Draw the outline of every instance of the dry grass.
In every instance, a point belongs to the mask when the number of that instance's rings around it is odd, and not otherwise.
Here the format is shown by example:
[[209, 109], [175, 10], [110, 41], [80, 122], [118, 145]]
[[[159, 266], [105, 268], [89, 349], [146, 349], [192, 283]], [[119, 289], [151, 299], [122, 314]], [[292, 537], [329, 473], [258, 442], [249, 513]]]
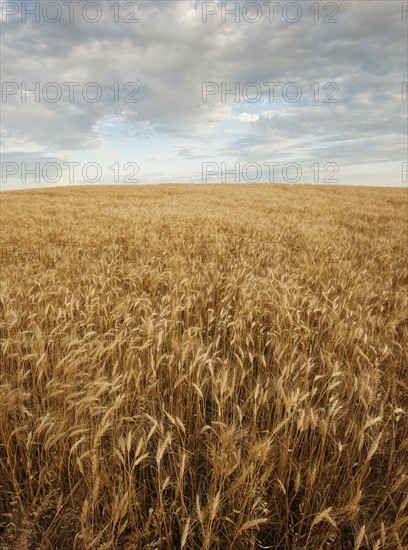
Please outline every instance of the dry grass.
[[408, 483], [407, 268], [403, 258], [406, 250], [407, 192], [396, 189], [261, 185], [178, 186], [75, 188], [3, 193], [1, 197], [3, 254], [1, 300], [0, 457], [0, 549], [256, 549], [402, 549], [407, 547]]

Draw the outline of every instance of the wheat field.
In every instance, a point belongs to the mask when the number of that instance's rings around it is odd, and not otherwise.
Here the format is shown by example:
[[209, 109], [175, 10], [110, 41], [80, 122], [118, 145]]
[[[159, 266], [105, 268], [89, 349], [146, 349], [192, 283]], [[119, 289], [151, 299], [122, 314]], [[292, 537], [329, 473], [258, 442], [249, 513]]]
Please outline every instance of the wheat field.
[[400, 550], [408, 548], [408, 342], [407, 193], [403, 189], [274, 185], [161, 185], [129, 187], [71, 187], [2, 193], [0, 432], [0, 550], [141, 549], [193, 549]]

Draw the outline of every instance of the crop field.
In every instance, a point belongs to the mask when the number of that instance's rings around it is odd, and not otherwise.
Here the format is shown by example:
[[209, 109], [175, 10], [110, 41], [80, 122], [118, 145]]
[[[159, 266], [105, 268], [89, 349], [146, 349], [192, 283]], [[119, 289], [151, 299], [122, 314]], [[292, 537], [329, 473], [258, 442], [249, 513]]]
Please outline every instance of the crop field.
[[279, 550], [402, 550], [408, 547], [408, 289], [407, 239], [408, 201], [405, 189], [366, 187], [210, 184], [55, 188], [1, 193], [0, 537], [0, 550], [164, 549], [231, 550], [271, 548]]

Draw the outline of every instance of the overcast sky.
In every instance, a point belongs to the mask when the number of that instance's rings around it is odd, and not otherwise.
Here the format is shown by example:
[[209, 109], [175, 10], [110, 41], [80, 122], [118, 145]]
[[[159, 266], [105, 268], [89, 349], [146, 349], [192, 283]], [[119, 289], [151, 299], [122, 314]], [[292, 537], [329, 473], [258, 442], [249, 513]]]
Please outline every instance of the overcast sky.
[[[105, 184], [222, 181], [279, 181], [402, 186], [407, 155], [407, 105], [403, 91], [407, 76], [407, 25], [402, 1], [310, 2], [227, 2], [228, 11], [235, 7], [236, 13], [226, 13], [221, 4], [191, 0], [156, 0], [114, 3], [109, 0], [90, 2], [86, 9], [63, 2], [38, 2], [37, 15], [23, 12], [33, 10], [35, 2], [2, 1], [2, 189], [63, 185], [97, 182]], [[38, 95], [24, 92], [24, 82], [27, 90], [37, 89]]]

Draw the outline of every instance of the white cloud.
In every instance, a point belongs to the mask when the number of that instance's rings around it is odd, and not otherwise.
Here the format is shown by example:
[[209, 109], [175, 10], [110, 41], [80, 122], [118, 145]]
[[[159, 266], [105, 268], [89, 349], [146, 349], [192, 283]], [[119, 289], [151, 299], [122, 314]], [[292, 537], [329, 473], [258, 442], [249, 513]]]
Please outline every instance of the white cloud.
[[[276, 153], [284, 157], [317, 158], [327, 154], [345, 164], [367, 164], [367, 183], [373, 162], [378, 158], [394, 162], [406, 160], [405, 126], [406, 106], [401, 99], [401, 83], [406, 79], [406, 27], [401, 20], [400, 5], [396, 2], [356, 2], [341, 2], [338, 24], [314, 23], [309, 1], [302, 3], [306, 17], [296, 24], [289, 24], [277, 16], [273, 25], [265, 18], [255, 24], [237, 23], [230, 16], [224, 24], [219, 14], [203, 23], [200, 5], [193, 0], [163, 1], [139, 2], [139, 24], [116, 23], [105, 2], [101, 22], [91, 24], [78, 17], [74, 23], [21, 22], [16, 15], [3, 25], [3, 81], [17, 83], [20, 91], [2, 104], [3, 127], [2, 146], [4, 151], [38, 153], [61, 157], [68, 152], [116, 148], [122, 139], [133, 139], [135, 151], [147, 139], [151, 144], [151, 158], [169, 159], [174, 157], [155, 151], [158, 142], [172, 138], [176, 159], [194, 161], [214, 154], [215, 144], [219, 145], [219, 154], [254, 160]], [[202, 82], [224, 83], [228, 89], [254, 82], [263, 88], [263, 96], [259, 104], [241, 101], [239, 108], [230, 94], [224, 102], [220, 92], [209, 97], [207, 103], [202, 102]], [[64, 101], [35, 103], [29, 93], [25, 104], [21, 102], [21, 85], [25, 81], [30, 88], [37, 81], [43, 93], [44, 83], [55, 82], [64, 88]], [[310, 87], [320, 82], [320, 99], [328, 93], [321, 87], [332, 80], [340, 85], [337, 104], [315, 103]], [[302, 87], [302, 98], [297, 104], [282, 99], [282, 85], [295, 81]], [[104, 94], [99, 102], [91, 103], [81, 96], [86, 82], [98, 82]], [[279, 82], [277, 101], [271, 104], [265, 96], [265, 82]], [[124, 103], [123, 99], [132, 89], [122, 90], [124, 84], [138, 83], [137, 103]], [[79, 82], [74, 103], [68, 101], [64, 82]], [[115, 103], [113, 86], [116, 81], [121, 86], [121, 100]], [[158, 161], [157, 172], [166, 175], [166, 160]]]

